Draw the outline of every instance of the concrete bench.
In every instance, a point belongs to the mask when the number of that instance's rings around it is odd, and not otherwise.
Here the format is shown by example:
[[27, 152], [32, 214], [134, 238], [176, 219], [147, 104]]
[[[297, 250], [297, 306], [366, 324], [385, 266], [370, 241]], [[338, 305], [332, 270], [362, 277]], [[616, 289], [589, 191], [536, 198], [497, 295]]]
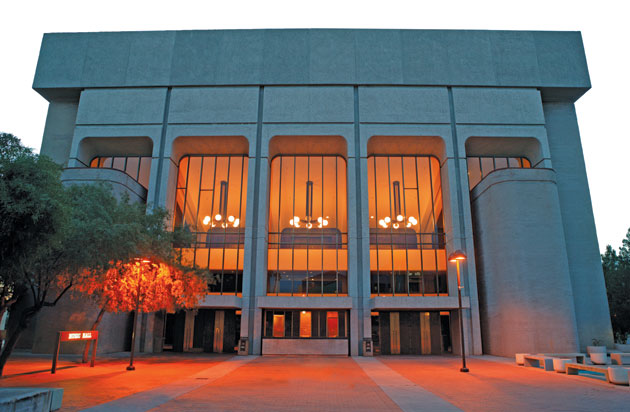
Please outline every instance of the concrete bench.
[[525, 367], [534, 367], [538, 368], [542, 366], [545, 371], [554, 371], [553, 362], [553, 358], [548, 356], [542, 355], [525, 355], [523, 358]]
[[515, 356], [515, 360], [517, 365], [524, 365], [524, 356], [529, 355], [529, 353], [516, 353]]
[[543, 353], [539, 355], [542, 355], [555, 358], [567, 359], [573, 361], [571, 362], [585, 364], [586, 362], [587, 355], [583, 353]]
[[619, 365], [630, 364], [630, 353], [611, 353], [610, 357], [613, 365]]
[[628, 369], [620, 366], [608, 366], [590, 365], [574, 363], [567, 363], [566, 366], [567, 375], [578, 375], [580, 370], [603, 374], [608, 382], [619, 385], [628, 385]]

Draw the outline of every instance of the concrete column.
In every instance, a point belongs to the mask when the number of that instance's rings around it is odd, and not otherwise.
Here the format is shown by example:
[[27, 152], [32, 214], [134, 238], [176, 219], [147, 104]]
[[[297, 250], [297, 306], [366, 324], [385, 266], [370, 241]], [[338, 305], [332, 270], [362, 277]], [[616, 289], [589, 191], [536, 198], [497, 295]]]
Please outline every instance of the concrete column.
[[[244, 252], [243, 261], [244, 261], [243, 274], [242, 305], [240, 332], [240, 336], [249, 338], [250, 322], [253, 322], [250, 316], [251, 301], [256, 299], [251, 297], [256, 295], [252, 288], [253, 284], [252, 280], [256, 273], [252, 258], [256, 251], [252, 249], [254, 248], [253, 233], [254, 233], [253, 226], [254, 216], [258, 208], [255, 202], [254, 196], [255, 188], [259, 183], [256, 176], [256, 159], [254, 153], [254, 157], [250, 156], [248, 162], [247, 190], [246, 203]], [[250, 340], [250, 347], [252, 343]]]
[[[462, 295], [470, 297], [470, 309], [463, 309], [464, 331], [466, 335], [465, 341], [469, 351], [477, 356], [483, 353], [481, 335], [481, 328], [479, 318], [479, 305], [474, 254], [475, 247], [472, 236], [472, 220], [468, 203], [467, 167], [465, 158], [457, 158], [448, 157], [442, 168], [442, 186], [447, 256], [454, 251], [460, 249], [467, 253], [467, 260], [460, 265], [461, 281], [463, 286]], [[457, 277], [455, 264], [447, 261], [449, 296], [457, 297]], [[459, 335], [459, 328], [456, 333]]]
[[69, 159], [78, 108], [78, 102], [61, 102], [51, 101], [49, 104], [40, 154], [48, 156], [54, 161], [66, 167]]
[[591, 345], [593, 339], [597, 339], [609, 346], [613, 346], [613, 337], [605, 285], [599, 252], [598, 243], [577, 120], [574, 105], [569, 102], [550, 102], [543, 105], [552, 163], [556, 172], [557, 185], [570, 274], [573, 291], [575, 312], [579, 338], [580, 350], [585, 350], [586, 345]]
[[254, 263], [251, 269], [251, 275], [249, 305], [249, 320], [250, 324], [248, 333], [250, 338], [250, 353], [259, 355], [261, 353], [262, 341], [262, 324], [263, 320], [262, 311], [257, 305], [257, 298], [266, 296], [267, 288], [267, 259], [268, 237], [268, 209], [269, 187], [269, 174], [270, 170], [268, 160], [265, 156], [256, 160], [256, 162], [260, 162], [259, 173], [257, 180], [258, 190], [259, 190], [258, 205], [255, 205], [255, 212], [258, 216], [253, 233], [252, 243], [256, 245], [255, 250], [252, 250]]

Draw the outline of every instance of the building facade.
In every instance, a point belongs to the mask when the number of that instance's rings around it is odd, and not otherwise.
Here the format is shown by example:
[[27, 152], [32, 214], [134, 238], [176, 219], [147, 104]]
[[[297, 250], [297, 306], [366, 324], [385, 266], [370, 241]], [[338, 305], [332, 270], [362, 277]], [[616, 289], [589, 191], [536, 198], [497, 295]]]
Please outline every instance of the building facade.
[[[69, 183], [106, 181], [135, 200], [171, 210], [172, 225], [192, 231], [195, 241], [182, 247], [184, 259], [210, 271], [208, 294], [196, 310], [145, 315], [142, 319], [140, 350], [361, 355], [458, 353], [460, 341], [456, 270], [446, 257], [457, 249], [468, 254], [462, 266], [463, 322], [467, 352], [511, 356], [517, 352], [572, 352], [584, 349], [594, 338], [612, 344], [610, 319], [574, 103], [591, 86], [579, 32], [440, 31], [422, 30], [238, 30], [45, 34], [33, 86], [50, 103], [41, 151], [66, 167], [62, 178]], [[39, 319], [37, 325], [68, 326]], [[128, 328], [124, 318], [110, 328]], [[35, 327], [33, 342], [45, 342]]]

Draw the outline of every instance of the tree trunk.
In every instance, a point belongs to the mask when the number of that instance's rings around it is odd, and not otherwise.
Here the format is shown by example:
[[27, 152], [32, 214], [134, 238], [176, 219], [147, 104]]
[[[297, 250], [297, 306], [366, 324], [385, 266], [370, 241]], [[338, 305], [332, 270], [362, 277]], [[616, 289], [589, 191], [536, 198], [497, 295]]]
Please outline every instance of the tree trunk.
[[7, 340], [3, 349], [0, 355], [0, 377], [3, 377], [3, 370], [6, 363], [12, 352], [13, 351], [22, 332], [27, 329], [30, 321], [41, 309], [41, 307], [34, 306], [24, 310], [20, 315], [20, 319], [14, 330], [11, 331], [7, 330]]
[[[105, 312], [105, 308], [103, 307], [102, 307], [91, 329], [93, 331], [97, 330], [99, 324], [102, 319]], [[86, 341], [82, 361], [82, 363], [86, 363], [88, 362], [89, 352], [90, 345], [94, 342], [92, 341]]]

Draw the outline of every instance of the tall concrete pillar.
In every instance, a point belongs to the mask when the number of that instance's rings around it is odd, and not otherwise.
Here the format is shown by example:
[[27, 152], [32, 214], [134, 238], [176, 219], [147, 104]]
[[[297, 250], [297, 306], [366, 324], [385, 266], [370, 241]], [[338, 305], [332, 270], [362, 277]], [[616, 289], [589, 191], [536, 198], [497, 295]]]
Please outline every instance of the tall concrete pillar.
[[611, 322], [590, 196], [578, 126], [574, 105], [569, 102], [542, 103], [553, 167], [556, 172], [557, 185], [571, 281], [572, 285], [580, 348], [582, 350], [595, 339], [599, 340], [610, 346], [613, 342]]
[[471, 193], [480, 299], [480, 310], [484, 352], [489, 354], [511, 357], [516, 353], [559, 352], [574, 352], [578, 349], [576, 324], [573, 306], [573, 296], [558, 194], [554, 172], [550, 169], [503, 169], [492, 172], [473, 189]]
[[70, 154], [78, 108], [78, 102], [62, 102], [50, 101], [48, 111], [40, 153], [49, 157], [57, 163], [67, 166]]

